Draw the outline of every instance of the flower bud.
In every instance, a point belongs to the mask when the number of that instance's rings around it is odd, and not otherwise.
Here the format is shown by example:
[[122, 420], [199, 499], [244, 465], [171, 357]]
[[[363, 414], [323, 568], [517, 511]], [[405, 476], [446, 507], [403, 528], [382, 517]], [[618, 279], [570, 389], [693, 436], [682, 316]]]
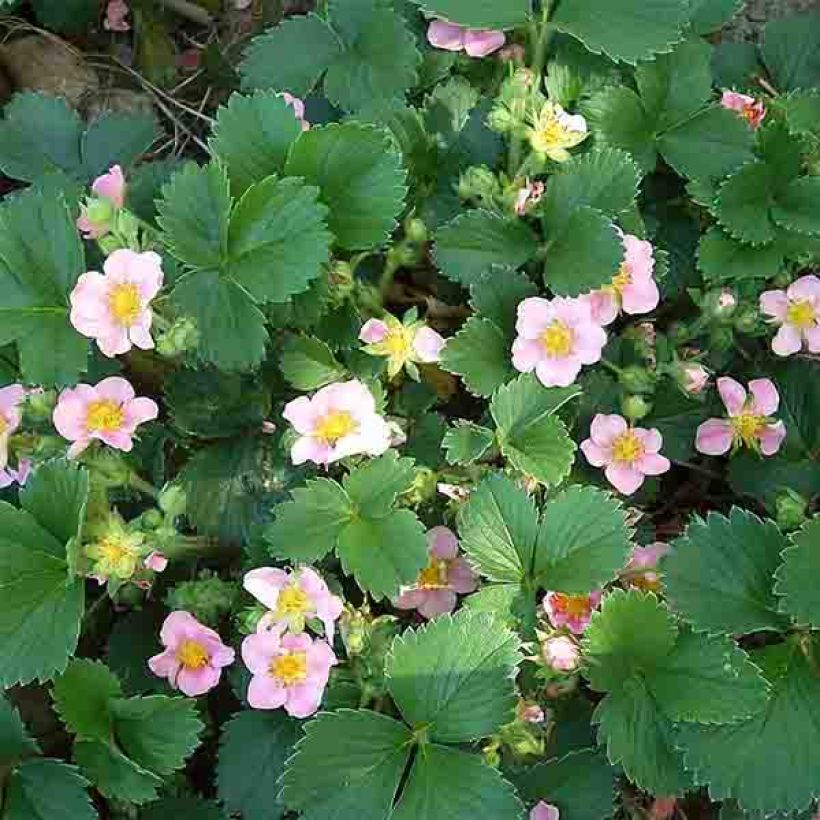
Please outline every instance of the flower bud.
[[159, 495], [158, 504], [160, 508], [168, 517], [175, 518], [180, 516], [185, 513], [187, 505], [187, 498], [185, 490], [181, 486], [174, 484], [170, 484], [165, 486]]
[[808, 502], [803, 496], [791, 489], [786, 489], [777, 495], [775, 502], [776, 516], [776, 521], [779, 527], [784, 530], [794, 530], [801, 526], [805, 521], [807, 517]]
[[562, 672], [573, 672], [580, 664], [580, 651], [578, 645], [568, 636], [560, 635], [545, 639], [542, 648], [542, 654], [547, 665], [554, 670]]
[[654, 375], [644, 368], [637, 366], [629, 366], [621, 370], [618, 377], [620, 383], [624, 389], [632, 393], [647, 393], [653, 391], [655, 379]]
[[709, 373], [704, 366], [697, 363], [690, 362], [681, 365], [678, 375], [678, 380], [683, 390], [692, 395], [696, 395], [701, 393], [707, 385], [709, 380]]
[[492, 172], [485, 166], [471, 166], [461, 174], [458, 185], [458, 193], [459, 197], [466, 200], [471, 199], [490, 199], [500, 192], [498, 181]]
[[226, 581], [204, 570], [196, 580], [181, 582], [167, 592], [166, 603], [171, 610], [184, 610], [189, 612], [200, 621], [211, 626], [217, 626], [221, 619], [233, 609], [240, 595], [240, 589], [237, 583]]
[[631, 421], [636, 421], [645, 418], [651, 411], [652, 405], [640, 395], [626, 395], [621, 402], [621, 407], [623, 415]]
[[407, 239], [418, 244], [422, 244], [426, 242], [428, 238], [428, 232], [427, 227], [421, 219], [414, 218], [407, 220], [405, 227], [405, 232]]
[[44, 420], [51, 419], [56, 401], [56, 392], [52, 390], [40, 390], [36, 391], [32, 390], [27, 393], [26, 413], [33, 420]]

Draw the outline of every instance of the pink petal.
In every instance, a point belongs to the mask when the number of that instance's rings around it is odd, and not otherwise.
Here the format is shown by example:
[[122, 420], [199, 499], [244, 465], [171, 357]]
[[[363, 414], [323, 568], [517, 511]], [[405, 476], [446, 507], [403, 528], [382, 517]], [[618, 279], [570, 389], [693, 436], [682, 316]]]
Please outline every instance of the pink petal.
[[95, 334], [98, 348], [107, 357], [112, 358], [125, 353], [131, 349], [131, 344], [127, 328], [111, 323], [106, 328], [101, 327], [99, 333]]
[[788, 307], [788, 299], [785, 291], [781, 290], [772, 290], [761, 293], [759, 300], [760, 311], [782, 322], [785, 319]]
[[741, 384], [729, 377], [719, 377], [716, 383], [719, 394], [730, 416], [734, 416], [738, 414], [743, 410], [747, 397], [746, 391]]
[[331, 448], [321, 442], [317, 439], [307, 436], [303, 436], [296, 440], [291, 449], [291, 460], [294, 465], [299, 465], [309, 461], [318, 464], [325, 464], [330, 462], [332, 453]]
[[310, 399], [306, 396], [302, 396], [287, 403], [283, 411], [283, 416], [294, 428], [299, 434], [306, 435], [311, 433], [316, 423], [316, 414]]
[[442, 20], [434, 20], [429, 23], [427, 34], [427, 40], [433, 47], [450, 51], [461, 51], [464, 47], [465, 31], [461, 26]]
[[397, 608], [405, 610], [416, 609], [421, 605], [426, 595], [427, 590], [416, 588], [412, 588], [404, 591], [393, 601], [393, 605]]
[[374, 344], [384, 341], [388, 334], [389, 330], [386, 323], [378, 319], [369, 319], [363, 326], [359, 334], [359, 339], [368, 344]]
[[133, 448], [132, 434], [124, 430], [116, 430], [114, 431], [101, 431], [92, 433], [92, 438], [96, 438], [102, 441], [109, 446], [123, 452], [130, 452]]
[[656, 453], [661, 449], [663, 442], [662, 436], [658, 430], [654, 428], [649, 429], [641, 428], [635, 428], [634, 433], [645, 449], [649, 453]]
[[721, 105], [725, 108], [736, 111], [744, 111], [747, 106], [753, 105], [755, 101], [753, 97], [733, 91], [727, 90], [722, 92]]
[[814, 353], [820, 353], [820, 323], [816, 326], [806, 331], [805, 336], [809, 352]]
[[279, 634], [273, 631], [255, 633], [245, 637], [241, 645], [241, 656], [244, 664], [253, 675], [267, 676], [271, 661], [280, 652], [281, 642]]
[[439, 362], [441, 352], [445, 344], [444, 338], [434, 330], [428, 327], [422, 327], [416, 333], [413, 342], [413, 349], [420, 362], [427, 363]]
[[143, 350], [150, 350], [154, 348], [154, 343], [149, 329], [151, 324], [151, 316], [150, 312], [146, 312], [148, 328], [141, 326], [139, 322], [131, 326], [128, 331], [128, 335], [132, 343], [137, 347]]
[[587, 297], [590, 305], [593, 320], [598, 324], [604, 326], [611, 324], [618, 317], [618, 302], [613, 292], [602, 290], [591, 292]]
[[590, 434], [593, 441], [597, 444], [603, 447], [609, 447], [615, 439], [627, 431], [628, 427], [627, 421], [621, 416], [617, 414], [596, 414], [591, 423]]
[[786, 434], [786, 429], [782, 420], [775, 423], [766, 425], [760, 433], [758, 438], [760, 443], [761, 453], [766, 456], [774, 455], [779, 449]]
[[175, 610], [166, 617], [160, 631], [160, 640], [164, 646], [174, 649], [194, 630], [199, 626], [198, 622], [189, 612], [182, 610]]
[[179, 670], [176, 679], [177, 688], [188, 697], [196, 697], [205, 694], [216, 686], [220, 682], [221, 670], [210, 665], [206, 665], [199, 669], [193, 669], [183, 666]]
[[293, 717], [300, 718], [307, 718], [314, 714], [318, 709], [320, 705], [324, 687], [317, 687], [306, 682], [292, 687], [288, 691], [285, 706], [287, 713]]
[[530, 297], [520, 302], [517, 308], [517, 315], [516, 330], [519, 335], [529, 340], [537, 340], [546, 327], [553, 321], [556, 315], [555, 309], [548, 300], [538, 297]]
[[587, 460], [592, 466], [601, 467], [610, 462], [612, 458], [611, 451], [597, 444], [590, 437], [581, 443], [580, 447]]
[[448, 528], [444, 526], [437, 526], [427, 531], [427, 539], [430, 556], [440, 559], [452, 559], [456, 557], [458, 553], [458, 540], [455, 534]]
[[716, 456], [725, 454], [731, 449], [733, 433], [730, 423], [724, 419], [711, 418], [698, 426], [696, 433], [695, 448], [703, 454]]
[[451, 613], [455, 608], [457, 601], [457, 597], [455, 592], [449, 589], [430, 589], [425, 591], [424, 599], [418, 607], [418, 611], [425, 619], [431, 619], [443, 614]]
[[95, 385], [95, 390], [99, 399], [110, 400], [123, 406], [135, 398], [135, 392], [131, 384], [124, 378], [114, 376], [103, 379]]
[[536, 366], [545, 356], [544, 348], [538, 341], [526, 339], [520, 336], [513, 341], [512, 350], [512, 361], [514, 368], [520, 372], [531, 372]]
[[611, 464], [606, 467], [604, 472], [607, 479], [618, 491], [625, 495], [630, 495], [636, 491], [644, 482], [644, 475], [638, 470], [632, 467], [621, 464]]
[[[119, 165], [113, 165], [107, 173], [97, 178], [92, 185], [92, 191], [100, 197], [110, 200], [116, 208], [123, 208], [125, 201], [125, 195], [126, 185], [124, 175]], [[127, 13], [127, 6], [122, 2], [109, 3], [109, 14], [112, 7], [120, 9], [124, 9], [124, 13]]]
[[243, 588], [270, 610], [276, 609], [280, 590], [289, 583], [290, 578], [287, 572], [281, 569], [266, 567], [262, 567], [248, 571], [243, 577]]
[[671, 467], [669, 459], [657, 453], [648, 453], [639, 459], [635, 466], [642, 474], [653, 476], [660, 475], [669, 471]]
[[622, 294], [622, 304], [624, 312], [632, 315], [649, 313], [656, 308], [660, 300], [660, 294], [654, 279], [635, 280], [625, 288]]
[[752, 380], [748, 384], [748, 388], [752, 398], [751, 404], [753, 411], [764, 416], [770, 416], [777, 412], [779, 404], [779, 394], [773, 382], [770, 379], [764, 378]]
[[815, 275], [811, 274], [800, 277], [788, 287], [787, 292], [788, 298], [793, 301], [820, 299], [820, 278]]
[[505, 33], [501, 31], [482, 29], [478, 30], [474, 29], [468, 29], [464, 36], [464, 46], [467, 56], [481, 58], [487, 56], [503, 47], [506, 41]]
[[73, 460], [77, 458], [87, 449], [91, 442], [89, 438], [79, 438], [68, 448], [67, 455], [68, 460]]
[[248, 688], [247, 699], [250, 706], [255, 709], [276, 709], [282, 707], [288, 699], [288, 690], [278, 680], [271, 677], [266, 670], [253, 676]]
[[468, 594], [472, 592], [477, 588], [479, 579], [477, 574], [473, 570], [469, 564], [464, 558], [458, 557], [451, 562], [448, 568], [447, 580], [450, 587], [454, 592], [461, 594]]
[[566, 387], [573, 383], [581, 370], [582, 364], [580, 359], [574, 355], [563, 358], [545, 358], [536, 365], [536, 375], [539, 381], [546, 387]]
[[785, 357], [801, 351], [803, 338], [801, 331], [793, 325], [783, 323], [773, 338], [771, 344], [772, 349], [778, 356]]
[[607, 336], [603, 328], [596, 324], [584, 322], [576, 326], [574, 336], [574, 353], [584, 365], [589, 365], [598, 362], [601, 358], [603, 349], [607, 341]]
[[64, 438], [71, 441], [78, 439], [86, 435], [86, 416], [87, 400], [79, 390], [66, 389], [60, 395], [52, 417], [53, 423], [58, 433]]
[[149, 421], [153, 421], [158, 417], [159, 409], [155, 401], [146, 397], [137, 397], [128, 403], [125, 408], [125, 424], [126, 428], [133, 431], [138, 426]]
[[181, 664], [177, 658], [174, 650], [170, 649], [166, 649], [165, 651], [149, 658], [148, 663], [149, 668], [154, 675], [172, 680], [175, 678]]
[[144, 567], [157, 573], [161, 573], [164, 572], [168, 565], [168, 558], [160, 552], [156, 551], [152, 551], [144, 560]]
[[557, 807], [542, 800], [537, 803], [530, 813], [529, 820], [559, 820], [560, 816], [560, 813]]

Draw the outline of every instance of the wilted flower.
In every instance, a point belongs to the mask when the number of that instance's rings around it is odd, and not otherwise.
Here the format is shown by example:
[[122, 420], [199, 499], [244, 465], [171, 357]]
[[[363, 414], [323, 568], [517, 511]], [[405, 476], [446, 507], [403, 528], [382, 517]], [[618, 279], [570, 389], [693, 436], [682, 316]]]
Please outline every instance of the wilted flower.
[[429, 24], [427, 32], [427, 41], [436, 48], [451, 51], [465, 51], [470, 57], [485, 57], [501, 48], [506, 40], [504, 32], [486, 29], [470, 29], [442, 20], [432, 20]]
[[131, 27], [126, 18], [129, 13], [129, 8], [127, 4], [124, 0], [109, 0], [106, 10], [106, 16], [104, 22], [104, 28], [109, 31], [120, 32], [125, 32], [129, 31]]
[[588, 625], [593, 611], [600, 603], [602, 595], [601, 590], [595, 590], [586, 595], [570, 595], [552, 591], [548, 591], [543, 600], [543, 610], [555, 628], [565, 627], [575, 634], [582, 634]]
[[143, 563], [144, 567], [156, 573], [160, 573], [164, 572], [168, 565], [168, 558], [162, 553], [158, 551], [153, 551], [148, 554]]
[[563, 162], [569, 159], [571, 155], [567, 149], [576, 146], [585, 140], [588, 135], [587, 123], [583, 115], [569, 115], [558, 103], [546, 100], [528, 132], [530, 144], [535, 152], [558, 162]]
[[671, 466], [670, 461], [659, 452], [663, 444], [662, 436], [658, 430], [630, 426], [622, 416], [615, 414], [596, 414], [591, 424], [590, 437], [581, 443], [581, 448], [588, 462], [594, 467], [605, 467], [605, 477], [617, 490], [625, 495], [633, 494], [644, 482], [645, 476], [655, 476], [667, 472]]
[[59, 434], [73, 443], [68, 450], [69, 459], [77, 458], [95, 438], [116, 449], [128, 452], [133, 448], [133, 437], [139, 425], [158, 418], [158, 406], [151, 398], [136, 397], [134, 389], [128, 381], [120, 377], [107, 377], [96, 385], [80, 384], [61, 393], [53, 415], [53, 422]]
[[695, 395], [701, 393], [707, 385], [709, 380], [709, 372], [704, 366], [697, 363], [684, 363], [681, 370], [683, 378], [683, 387], [686, 392]]
[[26, 395], [26, 389], [20, 384], [12, 384], [0, 389], [0, 471], [5, 470], [8, 464], [8, 445], [10, 437], [18, 428], [21, 422], [21, 414], [20, 407]]
[[538, 379], [546, 387], [567, 386], [575, 380], [582, 366], [592, 364], [600, 360], [606, 340], [606, 333], [593, 319], [589, 302], [584, 299], [557, 298], [549, 300], [538, 297], [530, 297], [518, 304], [516, 329], [518, 336], [512, 346], [512, 361], [515, 368], [522, 372], [535, 372]]
[[422, 570], [414, 586], [402, 590], [400, 596], [393, 602], [398, 609], [416, 609], [423, 617], [430, 619], [436, 616], [454, 611], [457, 601], [457, 594], [468, 594], [477, 588], [478, 578], [465, 559], [459, 556], [457, 536], [448, 528], [441, 525], [427, 531], [429, 562], [426, 568]]
[[529, 820], [560, 820], [560, 813], [557, 807], [542, 800], [532, 809], [529, 816]]
[[670, 552], [670, 545], [659, 541], [646, 546], [637, 546], [633, 548], [628, 562], [621, 574], [630, 585], [644, 590], [657, 591], [660, 587], [660, 575], [656, 568], [661, 558]]
[[358, 338], [366, 344], [364, 351], [372, 355], [386, 357], [388, 361], [388, 374], [391, 379], [410, 363], [433, 363], [439, 361], [446, 340], [422, 322], [414, 321], [405, 324], [391, 314], [386, 314], [384, 319], [370, 319], [363, 325]]
[[752, 129], [757, 129], [760, 125], [766, 114], [766, 109], [762, 100], [757, 100], [751, 96], [729, 90], [724, 90], [721, 97], [721, 105], [725, 108], [738, 112], [748, 123]]
[[149, 302], [156, 296], [163, 284], [163, 274], [160, 256], [153, 252], [138, 253], [127, 249], [119, 249], [109, 255], [103, 265], [104, 275], [95, 271], [87, 272], [80, 276], [70, 296], [71, 306], [70, 321], [82, 335], [95, 339], [101, 352], [109, 358], [128, 352], [133, 345], [146, 350], [155, 347], [150, 332], [153, 317]]
[[[542, 648], [542, 653], [544, 660], [548, 666], [557, 671], [564, 672], [572, 672], [577, 668], [580, 662], [580, 650], [577, 644], [571, 637], [564, 635], [554, 635], [543, 641]], [[579, 631], [584, 629], [586, 624]], [[562, 596], [566, 598], [570, 596]]]
[[289, 715], [299, 718], [309, 717], [318, 710], [329, 676], [330, 670], [338, 661], [326, 640], [312, 639], [306, 634], [283, 634], [276, 630], [256, 632], [245, 638], [241, 648], [243, 661], [253, 676], [248, 689], [247, 698], [251, 707], [257, 709], [276, 709], [284, 706]]
[[332, 643], [334, 633], [334, 624], [343, 611], [343, 601], [331, 593], [326, 583], [315, 570], [305, 567], [295, 570], [262, 567], [246, 572], [243, 581], [244, 588], [271, 611], [260, 622], [260, 630], [269, 628], [273, 625], [282, 625], [296, 634], [305, 630], [305, 620], [315, 618], [322, 622], [327, 640]]
[[518, 190], [515, 201], [514, 206], [515, 213], [520, 216], [524, 216], [530, 209], [539, 203], [545, 190], [545, 183], [541, 181], [536, 181], [532, 182], [526, 177], [523, 187]]
[[124, 207], [126, 192], [126, 182], [120, 165], [113, 165], [107, 173], [94, 180], [91, 190], [94, 195], [87, 199], [81, 210], [81, 214], [76, 223], [78, 228], [86, 239], [98, 239], [111, 232], [117, 212]]
[[83, 554], [93, 561], [91, 575], [103, 584], [109, 580], [128, 581], [136, 571], [143, 553], [144, 535], [139, 532], [129, 530], [121, 518], [114, 514], [105, 523], [95, 540], [83, 548]]
[[725, 419], [712, 418], [702, 423], [697, 429], [695, 445], [698, 451], [707, 455], [723, 455], [731, 449], [746, 446], [767, 456], [773, 455], [778, 451], [786, 433], [784, 422], [772, 418], [779, 405], [779, 393], [770, 379], [755, 379], [748, 383], [749, 394], [736, 380], [723, 376], [717, 380], [717, 388], [729, 417]]
[[235, 662], [235, 651], [224, 644], [216, 632], [202, 624], [186, 611], [173, 611], [166, 617], [160, 632], [160, 639], [166, 650], [150, 658], [148, 664], [153, 674], [167, 679], [172, 687], [191, 697], [202, 695], [217, 685], [221, 676], [221, 670]]
[[381, 455], [389, 448], [390, 430], [386, 420], [376, 412], [375, 399], [365, 384], [357, 380], [335, 383], [322, 388], [311, 397], [303, 396], [288, 403], [283, 412], [284, 418], [292, 424], [299, 436], [291, 449], [291, 460], [297, 465], [309, 461], [319, 464], [330, 464], [348, 456], [358, 454]]
[[527, 723], [538, 724], [543, 723], [545, 719], [545, 712], [539, 704], [530, 702], [520, 699], [517, 708], [517, 715], [519, 719]]
[[760, 297], [760, 310], [780, 326], [771, 343], [772, 350], [779, 356], [787, 356], [800, 351], [804, 344], [810, 353], [820, 353], [820, 278], [815, 275], [807, 275], [799, 278], [785, 290], [773, 290], [762, 293]]

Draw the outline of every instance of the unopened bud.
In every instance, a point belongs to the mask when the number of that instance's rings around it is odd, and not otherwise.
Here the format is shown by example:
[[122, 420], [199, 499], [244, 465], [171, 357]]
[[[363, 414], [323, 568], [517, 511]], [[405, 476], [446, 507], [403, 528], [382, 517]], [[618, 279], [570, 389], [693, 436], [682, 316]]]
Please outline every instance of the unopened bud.
[[652, 405], [640, 395], [627, 395], [622, 399], [621, 404], [623, 414], [628, 420], [636, 421], [645, 418], [651, 411]]
[[428, 238], [428, 232], [427, 227], [421, 219], [414, 218], [408, 220], [405, 225], [405, 234], [409, 240], [418, 244], [422, 244], [426, 242]]
[[807, 517], [808, 502], [803, 496], [791, 489], [787, 489], [778, 494], [775, 501], [776, 515], [776, 521], [779, 527], [784, 530], [794, 530], [801, 526], [805, 521]]

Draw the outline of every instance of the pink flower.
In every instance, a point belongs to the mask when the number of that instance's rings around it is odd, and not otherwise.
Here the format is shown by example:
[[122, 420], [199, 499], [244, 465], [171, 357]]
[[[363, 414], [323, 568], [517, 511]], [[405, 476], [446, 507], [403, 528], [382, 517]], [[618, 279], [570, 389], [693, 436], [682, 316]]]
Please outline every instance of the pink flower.
[[318, 710], [324, 690], [328, 682], [330, 670], [338, 661], [327, 641], [320, 639], [311, 639], [306, 633], [282, 635], [278, 630], [269, 630], [250, 635], [244, 639], [241, 649], [243, 661], [253, 676], [248, 689], [247, 698], [251, 707], [257, 709], [276, 709], [283, 706], [289, 715], [299, 718], [309, 717]]
[[332, 384], [322, 388], [310, 398], [304, 395], [288, 403], [283, 412], [284, 418], [292, 424], [299, 436], [291, 449], [291, 457], [294, 464], [300, 464], [309, 461], [319, 464], [330, 464], [348, 456], [357, 454], [380, 455], [388, 449], [390, 440], [389, 426], [383, 417], [377, 414], [374, 397], [366, 386], [357, 379], [345, 382]]
[[652, 591], [657, 591], [660, 587], [661, 575], [656, 571], [660, 559], [671, 551], [670, 545], [659, 541], [647, 546], [637, 546], [633, 548], [630, 558], [622, 573], [628, 582], [630, 586]]
[[531, 811], [529, 816], [529, 820], [560, 820], [560, 813], [557, 807], [544, 801], [540, 801]]
[[327, 640], [332, 643], [334, 632], [334, 623], [342, 613], [343, 601], [331, 593], [326, 583], [315, 570], [306, 567], [293, 571], [266, 567], [262, 567], [246, 572], [243, 581], [244, 588], [271, 611], [260, 621], [260, 631], [274, 625], [281, 625], [293, 632], [303, 632], [306, 619], [316, 618], [322, 622]]
[[580, 649], [573, 639], [565, 635], [558, 635], [546, 639], [542, 646], [542, 653], [545, 661], [552, 669], [563, 672], [572, 672], [577, 668], [580, 662]]
[[32, 462], [28, 459], [19, 459], [17, 470], [8, 466], [4, 469], [0, 469], [0, 489], [6, 488], [16, 483], [21, 487], [24, 487], [31, 472]]
[[722, 289], [719, 294], [717, 300], [717, 305], [725, 315], [734, 309], [737, 303], [737, 299], [733, 293], [727, 289]]
[[721, 99], [721, 105], [725, 108], [738, 112], [748, 123], [752, 129], [757, 129], [760, 125], [766, 114], [766, 109], [763, 101], [758, 101], [753, 97], [740, 93], [728, 90], [724, 90]]
[[515, 201], [514, 207], [515, 213], [519, 216], [524, 216], [528, 210], [539, 203], [545, 190], [545, 183], [540, 181], [532, 182], [526, 177], [524, 186], [518, 190]]
[[129, 8], [127, 4], [124, 0], [109, 0], [106, 11], [106, 17], [104, 21], [104, 28], [109, 31], [120, 32], [125, 32], [129, 31], [131, 27], [126, 18], [129, 13]]
[[631, 315], [644, 314], [653, 311], [660, 301], [660, 293], [653, 277], [654, 265], [654, 252], [651, 243], [628, 234], [622, 234], [622, 239], [625, 249], [625, 257], [618, 272], [609, 285], [589, 295], [594, 320], [605, 327], [616, 319], [620, 310]]
[[92, 191], [95, 197], [90, 198], [82, 208], [80, 216], [77, 220], [76, 225], [86, 239], [98, 239], [110, 232], [112, 228], [116, 212], [124, 207], [126, 191], [126, 182], [120, 165], [113, 165], [107, 173], [97, 178], [92, 185]]
[[216, 632], [200, 623], [189, 613], [181, 610], [170, 613], [164, 622], [160, 632], [160, 640], [165, 648], [163, 652], [150, 658], [148, 664], [151, 671], [159, 677], [167, 678], [172, 687], [191, 697], [202, 695], [217, 685], [220, 679], [222, 669], [232, 664], [235, 658], [235, 651], [224, 644]]
[[57, 405], [53, 413], [53, 422], [59, 434], [68, 440], [73, 442], [68, 451], [69, 459], [77, 458], [95, 438], [116, 449], [129, 452], [133, 445], [132, 438], [139, 425], [158, 418], [158, 406], [151, 398], [136, 397], [134, 389], [128, 381], [120, 377], [107, 377], [94, 386], [83, 384], [65, 390], [60, 394]]
[[539, 704], [520, 700], [516, 711], [519, 719], [526, 723], [539, 724], [543, 723], [546, 717], [544, 711]]
[[12, 384], [0, 389], [0, 470], [4, 470], [8, 463], [8, 445], [10, 437], [19, 427], [22, 417], [20, 407], [26, 395], [26, 389], [20, 384]]
[[615, 414], [596, 414], [591, 424], [590, 437], [581, 443], [581, 448], [588, 462], [595, 467], [605, 467], [605, 477], [617, 490], [625, 495], [633, 494], [643, 483], [645, 476], [655, 476], [667, 472], [671, 466], [670, 461], [659, 453], [663, 443], [662, 436], [657, 429], [630, 427], [622, 416]]
[[602, 595], [601, 590], [595, 590], [586, 595], [569, 595], [548, 590], [543, 600], [543, 608], [552, 625], [558, 628], [566, 626], [570, 631], [576, 634], [582, 634], [588, 625], [593, 611], [600, 603]]
[[605, 331], [593, 320], [590, 304], [586, 299], [557, 298], [549, 300], [538, 297], [530, 297], [518, 304], [516, 328], [518, 335], [512, 346], [512, 361], [515, 368], [522, 372], [530, 372], [534, 370], [539, 381], [546, 387], [570, 385], [576, 378], [582, 366], [592, 364], [600, 360], [607, 339]]
[[282, 92], [282, 96], [286, 103], [292, 108], [297, 119], [300, 123], [302, 130], [305, 131], [309, 130], [310, 124], [305, 118], [305, 106], [303, 101], [287, 92]]
[[158, 551], [153, 551], [144, 559], [144, 567], [157, 573], [161, 573], [164, 572], [168, 565], [168, 558], [162, 553]]
[[70, 296], [71, 306], [70, 321], [82, 335], [95, 339], [100, 350], [105, 356], [112, 357], [125, 353], [134, 345], [142, 349], [152, 349], [154, 345], [150, 332], [153, 317], [149, 302], [156, 296], [163, 284], [163, 275], [160, 256], [153, 252], [138, 253], [127, 249], [119, 249], [110, 254], [103, 264], [104, 275], [94, 271], [82, 274]]
[[682, 366], [683, 384], [684, 389], [688, 394], [696, 395], [702, 392], [708, 384], [709, 378], [709, 373], [707, 369], [701, 365], [696, 363], [687, 363]]
[[413, 363], [431, 363], [438, 362], [446, 342], [437, 332], [418, 321], [412, 321], [406, 324], [390, 314], [386, 314], [384, 319], [370, 319], [361, 328], [359, 339], [366, 343], [365, 352], [371, 355], [388, 358], [388, 377], [393, 378], [405, 367]]
[[472, 592], [478, 587], [478, 577], [464, 558], [459, 556], [457, 536], [448, 528], [443, 526], [435, 526], [427, 532], [429, 564], [422, 570], [414, 586], [403, 589], [393, 605], [400, 609], [416, 609], [424, 618], [431, 619], [439, 615], [452, 612], [457, 604], [457, 594], [467, 594]]
[[485, 57], [503, 47], [506, 40], [504, 32], [486, 29], [470, 29], [442, 20], [432, 20], [429, 24], [427, 34], [428, 41], [433, 47], [451, 51], [464, 51], [471, 57]]
[[768, 456], [777, 453], [786, 434], [784, 422], [772, 418], [779, 405], [779, 393], [770, 379], [755, 379], [748, 383], [749, 396], [742, 385], [727, 376], [717, 379], [717, 388], [728, 414], [728, 419], [710, 418], [697, 428], [695, 446], [698, 451], [707, 455], [723, 455], [731, 449], [746, 446]]
[[820, 278], [815, 275], [806, 275], [798, 279], [785, 290], [773, 290], [762, 293], [760, 297], [760, 311], [771, 317], [772, 321], [780, 326], [772, 341], [772, 349], [778, 356], [787, 356], [800, 351], [804, 344], [810, 353], [820, 353]]

